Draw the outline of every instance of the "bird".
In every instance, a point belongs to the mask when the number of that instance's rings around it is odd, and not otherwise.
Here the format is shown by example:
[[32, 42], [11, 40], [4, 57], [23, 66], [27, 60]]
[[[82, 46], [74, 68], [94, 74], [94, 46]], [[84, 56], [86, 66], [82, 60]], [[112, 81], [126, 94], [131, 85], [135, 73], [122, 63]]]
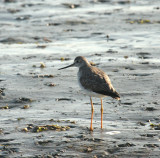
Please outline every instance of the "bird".
[[87, 95], [90, 97], [91, 109], [91, 116], [90, 131], [93, 131], [93, 126], [92, 124], [93, 120], [94, 108], [92, 100], [92, 97], [95, 97], [100, 98], [101, 102], [101, 129], [103, 129], [103, 98], [108, 96], [113, 98], [117, 100], [120, 100], [120, 95], [114, 88], [112, 84], [110, 79], [107, 74], [98, 68], [94, 66], [92, 66], [88, 60], [85, 57], [81, 56], [77, 56], [74, 60], [73, 64], [67, 66], [62, 68], [58, 69], [59, 70], [65, 69], [71, 67], [78, 67], [79, 69], [78, 74], [77, 72], [79, 86], [80, 86], [83, 91], [85, 91], [86, 95]]

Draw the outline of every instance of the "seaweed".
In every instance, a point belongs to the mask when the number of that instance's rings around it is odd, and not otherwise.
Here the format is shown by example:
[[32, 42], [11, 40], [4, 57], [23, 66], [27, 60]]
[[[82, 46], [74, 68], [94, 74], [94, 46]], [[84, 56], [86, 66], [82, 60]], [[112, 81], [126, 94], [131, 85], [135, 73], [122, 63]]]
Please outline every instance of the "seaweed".
[[27, 127], [22, 129], [21, 131], [24, 132], [30, 132], [37, 133], [45, 131], [53, 130], [54, 131], [65, 131], [70, 129], [70, 127], [69, 126], [65, 126], [53, 125], [47, 125], [39, 126], [35, 126], [31, 124], [30, 123]]
[[151, 128], [156, 130], [160, 130], [160, 124], [156, 124], [152, 123], [149, 119], [150, 126]]

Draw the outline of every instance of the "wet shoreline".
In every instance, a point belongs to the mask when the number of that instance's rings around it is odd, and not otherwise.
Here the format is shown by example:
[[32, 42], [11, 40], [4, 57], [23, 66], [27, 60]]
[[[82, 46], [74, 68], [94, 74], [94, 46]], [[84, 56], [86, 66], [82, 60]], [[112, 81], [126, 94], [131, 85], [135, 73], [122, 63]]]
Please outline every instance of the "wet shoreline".
[[[115, 0], [117, 1], [104, 0], [92, 1], [72, 1], [69, 3], [63, 0], [52, 2], [51, 0], [37, 1], [17, 1], [8, 3], [0, 2], [1, 9], [0, 20], [0, 30], [1, 32], [0, 43], [1, 50], [0, 55], [0, 115], [1, 122], [0, 127], [0, 157], [96, 157], [149, 157], [153, 158], [159, 156], [160, 139], [159, 128], [160, 119], [159, 108], [160, 69], [159, 54], [159, 8], [160, 3], [154, 0], [152, 2], [141, 0], [137, 2]], [[94, 131], [89, 132], [91, 110], [90, 108], [89, 97], [85, 96], [78, 86], [77, 81], [77, 68], [71, 68], [64, 71], [58, 71], [58, 69], [72, 63], [74, 58], [79, 55], [85, 56], [91, 62], [108, 74], [114, 86], [121, 96], [121, 104], [114, 100], [108, 97], [104, 99], [104, 129], [100, 130], [100, 99], [93, 98], [95, 110], [93, 123]]]

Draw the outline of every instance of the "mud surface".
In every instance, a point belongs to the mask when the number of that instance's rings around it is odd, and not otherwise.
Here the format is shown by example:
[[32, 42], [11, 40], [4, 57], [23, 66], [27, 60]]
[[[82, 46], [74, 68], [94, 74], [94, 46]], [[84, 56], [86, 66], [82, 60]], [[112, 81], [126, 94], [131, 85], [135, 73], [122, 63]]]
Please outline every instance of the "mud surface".
[[[62, 0], [58, 1], [46, 0], [39, 0], [35, 1], [29, 0], [5, 0], [0, 2], [0, 83], [0, 157], [48, 157], [98, 157], [126, 157], [157, 158], [160, 154], [160, 79], [160, 48], [159, 44], [160, 24], [159, 16], [160, 12], [160, 2], [156, 0], [149, 1], [143, 0], [136, 1], [110, 0], [68, 1]], [[57, 69], [72, 63], [74, 58], [79, 55], [84, 56], [106, 72], [111, 79], [114, 86], [121, 96], [121, 104], [110, 98], [104, 98], [104, 129], [100, 130], [100, 100], [95, 98], [93, 100], [95, 109], [93, 126], [95, 131], [89, 132], [90, 120], [90, 108], [89, 97], [84, 95], [78, 86], [77, 81], [77, 67], [59, 71]]]

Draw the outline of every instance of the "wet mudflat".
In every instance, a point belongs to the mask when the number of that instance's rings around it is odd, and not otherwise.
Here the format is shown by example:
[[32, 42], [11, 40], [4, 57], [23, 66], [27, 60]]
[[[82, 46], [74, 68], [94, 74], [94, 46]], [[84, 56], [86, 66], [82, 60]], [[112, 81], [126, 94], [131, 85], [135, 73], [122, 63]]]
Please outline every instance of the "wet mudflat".
[[[96, 157], [150, 157], [154, 158], [160, 156], [160, 105], [159, 96], [160, 90], [160, 61], [159, 32], [160, 23], [159, 18], [160, 8], [160, 2], [156, 1], [122, 1], [118, 0], [112, 1], [108, 0], [88, 1], [54, 1], [48, 0], [40, 1], [23, 1], [13, 0], [0, 2], [0, 31], [1, 35], [0, 40], [0, 136], [0, 157]], [[57, 69], [72, 63], [74, 58], [79, 55], [84, 56], [94, 64], [105, 71], [111, 79], [114, 86], [121, 96], [121, 104], [110, 98], [104, 98], [104, 129], [100, 130], [100, 100], [95, 98], [93, 100], [95, 109], [93, 125], [95, 131], [89, 132], [90, 120], [90, 108], [89, 97], [84, 95], [78, 86], [77, 79], [77, 67], [59, 71]]]

